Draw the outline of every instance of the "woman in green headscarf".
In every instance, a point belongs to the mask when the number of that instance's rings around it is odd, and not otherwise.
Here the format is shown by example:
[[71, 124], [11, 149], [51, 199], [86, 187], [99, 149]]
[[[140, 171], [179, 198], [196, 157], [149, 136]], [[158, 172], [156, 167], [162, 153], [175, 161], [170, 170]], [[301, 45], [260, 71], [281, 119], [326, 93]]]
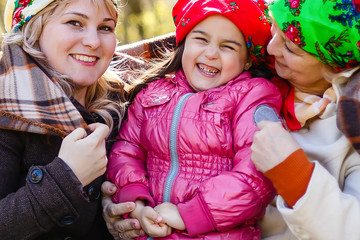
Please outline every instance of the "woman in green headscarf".
[[269, 5], [272, 22], [272, 39], [268, 46], [268, 52], [275, 57], [276, 73], [290, 84], [288, 88], [284, 85], [280, 87], [284, 93], [283, 114], [287, 129], [280, 123], [264, 121], [258, 125], [259, 129], [254, 138], [252, 159], [258, 169], [271, 179], [279, 195], [274, 203], [268, 207], [267, 212], [261, 223], [264, 239], [360, 239], [360, 157], [359, 97], [360, 59], [360, 13], [356, 8], [356, 4], [349, 0], [276, 0]]

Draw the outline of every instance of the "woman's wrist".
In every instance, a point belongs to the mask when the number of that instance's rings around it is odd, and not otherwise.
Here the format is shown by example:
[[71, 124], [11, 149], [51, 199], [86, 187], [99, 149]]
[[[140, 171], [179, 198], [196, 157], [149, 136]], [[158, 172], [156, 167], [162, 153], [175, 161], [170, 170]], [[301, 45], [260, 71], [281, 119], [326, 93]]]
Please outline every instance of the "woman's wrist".
[[305, 153], [302, 149], [298, 149], [290, 155], [282, 162], [273, 168], [265, 172], [265, 176], [271, 180], [279, 195], [281, 195], [289, 206], [292, 207], [305, 193], [313, 171], [314, 163], [310, 162], [307, 157]]

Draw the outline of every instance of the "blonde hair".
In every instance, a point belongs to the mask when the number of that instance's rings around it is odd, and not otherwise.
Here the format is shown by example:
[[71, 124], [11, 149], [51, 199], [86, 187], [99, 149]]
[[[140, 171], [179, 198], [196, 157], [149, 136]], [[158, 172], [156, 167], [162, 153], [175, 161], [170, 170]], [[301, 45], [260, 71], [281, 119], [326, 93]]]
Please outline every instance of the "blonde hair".
[[[51, 73], [57, 80], [64, 91], [69, 97], [74, 95], [77, 87], [67, 77], [55, 71], [52, 67], [47, 64], [45, 56], [41, 51], [39, 45], [39, 39], [44, 26], [52, 19], [55, 9], [60, 8], [64, 9], [73, 0], [56, 0], [47, 6], [16, 32], [8, 33], [5, 37], [2, 44], [16, 44], [22, 46], [23, 50], [50, 69]], [[124, 84], [115, 72], [109, 67], [103, 75], [98, 80], [95, 84], [89, 86], [85, 98], [85, 107], [89, 112], [93, 112], [99, 114], [110, 128], [114, 126], [113, 114], [116, 114], [119, 118], [119, 125], [124, 115], [126, 106]], [[113, 0], [100, 0], [100, 1], [104, 1], [106, 7], [112, 17], [117, 18], [117, 12]], [[100, 8], [100, 4], [99, 0], [94, 0], [90, 0], [96, 7]], [[115, 100], [110, 99], [114, 96], [114, 93], [118, 95]]]

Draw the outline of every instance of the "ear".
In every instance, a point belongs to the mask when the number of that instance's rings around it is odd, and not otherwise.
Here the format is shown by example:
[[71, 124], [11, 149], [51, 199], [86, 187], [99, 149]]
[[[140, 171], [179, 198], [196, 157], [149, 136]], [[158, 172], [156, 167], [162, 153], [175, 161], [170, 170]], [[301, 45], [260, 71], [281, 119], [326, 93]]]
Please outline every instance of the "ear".
[[252, 59], [250, 56], [249, 58], [245, 65], [244, 64], [244, 69], [247, 70], [252, 66]]

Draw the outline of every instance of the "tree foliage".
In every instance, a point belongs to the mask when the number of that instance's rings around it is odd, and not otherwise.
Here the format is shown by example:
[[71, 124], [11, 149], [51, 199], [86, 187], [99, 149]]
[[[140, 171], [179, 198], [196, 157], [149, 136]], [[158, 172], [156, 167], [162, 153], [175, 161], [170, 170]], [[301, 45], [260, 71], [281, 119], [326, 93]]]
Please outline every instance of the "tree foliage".
[[4, 20], [4, 11], [6, 3], [6, 0], [0, 0], [0, 14], [1, 12], [0, 17], [0, 42], [2, 39], [2, 35], [5, 31]]
[[175, 0], [122, 0], [122, 5], [119, 16], [119, 25], [116, 32], [120, 44], [124, 44], [129, 43], [175, 31], [171, 13]]

